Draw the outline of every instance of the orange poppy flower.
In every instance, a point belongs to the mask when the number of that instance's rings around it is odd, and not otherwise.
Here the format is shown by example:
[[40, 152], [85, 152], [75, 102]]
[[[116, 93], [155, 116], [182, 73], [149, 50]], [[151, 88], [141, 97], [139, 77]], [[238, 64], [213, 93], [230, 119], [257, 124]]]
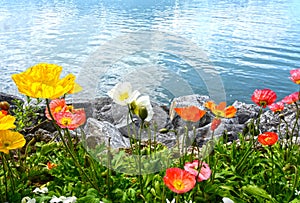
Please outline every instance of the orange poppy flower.
[[258, 137], [258, 141], [263, 145], [265, 145], [270, 146], [276, 143], [278, 139], [278, 135], [276, 133], [272, 132], [266, 132], [264, 133], [259, 135]]
[[187, 121], [196, 122], [198, 121], [205, 115], [206, 111], [204, 110], [202, 110], [195, 106], [190, 106], [186, 107], [180, 107], [174, 108], [174, 109], [179, 116], [184, 120]]
[[235, 116], [237, 110], [236, 109], [234, 106], [230, 106], [226, 107], [226, 102], [220, 102], [219, 105], [216, 105], [213, 101], [209, 101], [205, 103], [205, 107], [211, 110], [214, 115], [218, 118], [222, 118], [220, 117], [227, 118], [231, 118]]
[[195, 176], [190, 173], [189, 172], [179, 168], [170, 168], [166, 170], [166, 174], [163, 179], [166, 186], [171, 190], [176, 193], [181, 194], [189, 191], [195, 187], [196, 181]]
[[300, 84], [300, 67], [299, 69], [295, 69], [290, 71], [290, 73], [291, 77], [289, 77], [294, 83], [299, 84]]
[[58, 166], [57, 165], [57, 164], [49, 162], [47, 164], [47, 169], [50, 170]]
[[269, 89], [261, 89], [263, 90], [256, 89], [253, 94], [251, 98], [253, 102], [260, 106], [264, 108], [266, 108], [267, 105], [270, 105], [276, 101], [277, 96], [275, 92]]

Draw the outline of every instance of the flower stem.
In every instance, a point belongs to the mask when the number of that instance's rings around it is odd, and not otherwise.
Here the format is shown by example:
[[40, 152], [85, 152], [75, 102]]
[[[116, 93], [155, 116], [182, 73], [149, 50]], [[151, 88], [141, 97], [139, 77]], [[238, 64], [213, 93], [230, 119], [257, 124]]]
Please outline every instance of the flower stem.
[[0, 152], [2, 160], [3, 167], [4, 177], [5, 191], [6, 201], [8, 201], [8, 186], [6, 172], [5, 160], [4, 162], [5, 157], [4, 157], [2, 152]]
[[74, 162], [76, 166], [86, 178], [91, 185], [100, 193], [100, 189], [99, 188], [89, 177], [82, 168], [81, 166], [78, 162], [76, 158], [69, 147], [68, 146], [61, 131], [61, 129], [55, 122], [55, 120], [50, 110], [50, 108], [49, 99], [46, 99], [46, 103], [51, 119], [51, 121], [58, 132], [59, 136], [62, 141], [63, 144], [67, 151], [70, 155]]
[[144, 120], [142, 120], [141, 125], [139, 131], [139, 138], [138, 153], [138, 164], [139, 176], [138, 174], [139, 179], [139, 183], [142, 196], [144, 196], [143, 191], [143, 184], [141, 166], [141, 156], [142, 158], [141, 149], [142, 135], [142, 131], [144, 124]]
[[274, 175], [274, 153], [272, 149], [272, 146], [270, 146], [271, 156], [272, 163], [271, 178], [272, 192], [272, 193], [273, 198], [275, 194], [275, 190]]

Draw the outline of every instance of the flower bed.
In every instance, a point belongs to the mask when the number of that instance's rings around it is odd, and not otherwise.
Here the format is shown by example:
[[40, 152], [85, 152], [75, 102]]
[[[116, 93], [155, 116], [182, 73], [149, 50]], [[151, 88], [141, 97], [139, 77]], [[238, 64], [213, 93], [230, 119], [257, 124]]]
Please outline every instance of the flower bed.
[[[124, 106], [128, 141], [126, 148], [113, 148], [114, 134], [108, 134], [108, 139], [97, 144], [86, 137], [86, 130], [82, 128], [87, 118], [85, 110], [81, 108], [76, 108], [66, 102], [66, 97], [82, 89], [75, 81], [75, 76], [71, 74], [60, 80], [61, 67], [54, 64], [38, 64], [23, 72], [12, 76], [20, 92], [27, 96], [27, 103], [36, 102], [37, 105], [26, 105], [18, 101], [0, 101], [0, 152], [1, 156], [0, 179], [0, 202], [164, 202], [300, 202], [299, 170], [300, 160], [298, 140], [299, 136], [299, 92], [295, 92], [276, 103], [276, 93], [268, 89], [255, 90], [251, 99], [260, 108], [257, 117], [250, 120], [235, 140], [228, 144], [228, 135], [225, 130], [217, 140], [215, 134], [222, 124], [236, 116], [237, 108], [233, 106], [227, 106], [225, 102], [217, 104], [213, 101], [209, 100], [200, 105], [179, 106], [174, 102], [170, 108], [181, 120], [184, 125], [183, 131], [171, 127], [157, 128], [159, 124], [152, 122], [155, 115], [149, 96], [132, 89], [131, 84], [127, 82], [118, 84], [108, 93], [116, 105]], [[208, 113], [212, 116], [209, 126], [211, 137], [201, 147], [195, 138], [197, 134], [195, 124], [201, 123]], [[261, 118], [267, 106], [279, 121], [278, 129], [271, 131], [261, 131]], [[28, 138], [29, 132], [50, 121], [55, 132], [49, 141], [36, 136]], [[170, 147], [156, 141], [156, 134], [172, 133], [176, 136], [175, 144]], [[284, 108], [292, 106], [295, 116], [292, 122], [288, 123], [285, 118]], [[300, 85], [300, 69], [291, 70], [291, 81]], [[41, 102], [45, 102], [45, 117], [40, 117]], [[108, 128], [106, 124], [103, 128]]]

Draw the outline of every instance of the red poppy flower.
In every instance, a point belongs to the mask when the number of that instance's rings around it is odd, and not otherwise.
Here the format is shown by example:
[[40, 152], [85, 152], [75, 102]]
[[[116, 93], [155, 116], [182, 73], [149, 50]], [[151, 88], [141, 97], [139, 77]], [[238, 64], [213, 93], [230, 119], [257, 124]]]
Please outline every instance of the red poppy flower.
[[214, 118], [211, 124], [211, 130], [213, 131], [218, 128], [218, 127], [221, 123], [221, 119], [217, 118]]
[[284, 111], [284, 103], [282, 102], [276, 102], [278, 103], [274, 103], [268, 106], [272, 112], [273, 111], [274, 113], [281, 112], [283, 109]]
[[180, 107], [174, 108], [174, 109], [179, 116], [184, 120], [187, 121], [196, 122], [198, 121], [205, 115], [206, 111], [204, 110], [202, 110], [195, 106], [190, 106], [186, 107]]
[[295, 92], [283, 98], [282, 101], [283, 103], [290, 104], [297, 103], [295, 102], [299, 101], [299, 92]]
[[72, 112], [68, 111], [64, 111], [60, 112], [54, 114], [54, 118], [57, 124], [62, 128], [67, 128], [71, 130], [73, 130], [80, 126], [84, 124], [86, 120], [86, 115], [84, 109], [73, 109]]
[[290, 73], [291, 77], [289, 77], [294, 83], [299, 84], [300, 84], [300, 67], [299, 69], [295, 69], [290, 71]]
[[276, 133], [272, 132], [266, 132], [262, 134], [261, 133], [258, 137], [258, 141], [263, 145], [267, 145], [270, 146], [276, 143], [278, 139], [278, 135]]
[[195, 187], [196, 181], [195, 176], [190, 173], [189, 172], [179, 168], [170, 168], [166, 170], [166, 174], [163, 179], [166, 186], [171, 190], [176, 193], [181, 194], [189, 191]]
[[216, 105], [213, 101], [209, 101], [205, 103], [205, 107], [206, 107], [211, 110], [214, 115], [218, 118], [222, 118], [220, 117], [227, 118], [231, 118], [235, 116], [237, 110], [236, 109], [234, 106], [230, 106], [226, 107], [226, 102], [220, 102], [219, 105]]
[[260, 106], [264, 108], [266, 108], [267, 105], [270, 105], [276, 101], [277, 96], [275, 92], [269, 89], [261, 89], [263, 90], [256, 89], [253, 94], [251, 98], [253, 102]]
[[[211, 170], [208, 164], [204, 162], [201, 165], [198, 160], [194, 160], [191, 164], [190, 162], [185, 163], [184, 168], [187, 171], [196, 177], [198, 176], [197, 181], [200, 182], [204, 180], [206, 180], [210, 178], [211, 174]], [[200, 173], [198, 167], [201, 166], [201, 168]]]

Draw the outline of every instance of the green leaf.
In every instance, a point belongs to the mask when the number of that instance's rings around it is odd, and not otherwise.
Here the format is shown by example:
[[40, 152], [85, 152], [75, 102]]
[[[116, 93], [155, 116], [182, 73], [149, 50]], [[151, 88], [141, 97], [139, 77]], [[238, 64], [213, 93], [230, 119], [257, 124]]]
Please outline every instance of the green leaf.
[[52, 142], [42, 145], [41, 151], [41, 155], [45, 155], [57, 148], [58, 146], [56, 142]]
[[248, 186], [243, 186], [242, 189], [244, 191], [248, 194], [251, 195], [262, 198], [267, 199], [273, 202], [276, 202], [276, 200], [269, 194], [263, 189], [258, 187], [254, 185], [246, 185]]

